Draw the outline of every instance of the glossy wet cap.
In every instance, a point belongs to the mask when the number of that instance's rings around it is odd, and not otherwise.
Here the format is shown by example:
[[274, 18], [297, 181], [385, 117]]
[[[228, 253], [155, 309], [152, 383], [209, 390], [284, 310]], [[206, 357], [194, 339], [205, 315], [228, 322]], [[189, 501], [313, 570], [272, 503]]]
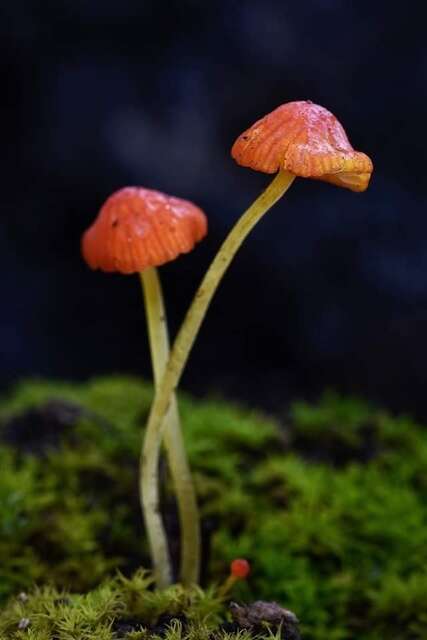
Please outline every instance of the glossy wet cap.
[[309, 101], [297, 101], [282, 105], [258, 121], [238, 137], [232, 148], [232, 156], [238, 164], [267, 173], [274, 173], [283, 168], [297, 176], [318, 179], [355, 191], [364, 191], [368, 186], [373, 169], [372, 161], [367, 155], [353, 149], [342, 126], [334, 115], [326, 109]]
[[202, 210], [192, 203], [160, 192], [139, 187], [126, 187], [111, 195], [103, 205], [94, 223], [84, 234], [82, 240], [82, 251], [84, 259], [92, 269], [100, 269], [107, 272], [118, 272], [126, 274], [140, 272], [149, 267], [158, 266], [173, 260], [181, 254], [190, 252], [196, 243], [207, 234], [207, 219]]

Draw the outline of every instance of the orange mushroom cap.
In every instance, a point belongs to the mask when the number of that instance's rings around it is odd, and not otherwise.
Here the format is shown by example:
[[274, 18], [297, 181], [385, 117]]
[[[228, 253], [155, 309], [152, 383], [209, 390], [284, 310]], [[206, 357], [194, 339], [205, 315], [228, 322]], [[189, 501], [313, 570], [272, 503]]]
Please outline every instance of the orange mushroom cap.
[[284, 104], [259, 120], [238, 137], [232, 148], [231, 153], [237, 164], [267, 173], [274, 173], [283, 168], [297, 176], [318, 179], [359, 192], [366, 190], [373, 170], [373, 163], [367, 155], [353, 149], [342, 126], [333, 114], [326, 109], [309, 101], [297, 101]]
[[100, 269], [107, 272], [118, 272], [126, 274], [140, 272], [149, 267], [158, 266], [175, 259], [179, 254], [191, 251], [196, 243], [207, 234], [207, 220], [203, 211], [191, 202], [167, 195], [160, 192], [139, 187], [125, 187], [112, 194], [103, 205], [94, 223], [84, 234], [82, 240], [82, 251], [84, 259], [92, 269]]

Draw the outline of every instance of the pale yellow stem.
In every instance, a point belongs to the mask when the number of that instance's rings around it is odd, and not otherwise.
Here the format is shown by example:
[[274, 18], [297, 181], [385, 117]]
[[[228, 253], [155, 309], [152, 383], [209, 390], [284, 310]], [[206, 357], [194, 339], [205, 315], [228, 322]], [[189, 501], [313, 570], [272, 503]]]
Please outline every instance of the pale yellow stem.
[[[188, 585], [197, 583], [200, 569], [200, 524], [195, 491], [186, 454], [179, 416], [176, 397], [174, 393], [169, 408], [163, 420], [165, 446], [173, 483], [176, 493], [180, 522], [181, 554], [181, 579], [184, 584]], [[143, 271], [140, 275], [144, 293], [149, 339], [155, 386], [159, 384], [164, 373], [169, 356], [169, 339], [161, 285], [157, 269], [150, 268]], [[158, 533], [150, 538], [151, 552], [155, 562], [156, 582], [163, 587], [171, 583], [172, 573], [167, 540], [159, 510], [157, 508], [151, 525]], [[155, 469], [156, 476], [152, 481], [158, 488], [158, 463]], [[156, 498], [158, 503], [158, 492]]]
[[[211, 300], [223, 276], [240, 246], [255, 225], [286, 191], [292, 183], [295, 176], [286, 171], [280, 171], [267, 188], [242, 216], [228, 235], [205, 275], [198, 289], [175, 341], [164, 376], [156, 390], [145, 433], [145, 437], [140, 460], [140, 490], [142, 494], [147, 531], [151, 547], [155, 546], [158, 533], [159, 505], [158, 496], [157, 471], [163, 430], [164, 426], [163, 419], [170, 406], [171, 398], [178, 384], [187, 359]], [[158, 560], [154, 556], [153, 560], [157, 570]]]

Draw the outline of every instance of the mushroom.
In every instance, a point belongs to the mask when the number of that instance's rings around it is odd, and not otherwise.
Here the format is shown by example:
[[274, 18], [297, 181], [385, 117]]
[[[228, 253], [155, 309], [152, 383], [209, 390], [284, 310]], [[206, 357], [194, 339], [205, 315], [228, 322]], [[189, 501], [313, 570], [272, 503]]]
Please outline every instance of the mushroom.
[[247, 579], [251, 571], [251, 567], [249, 563], [246, 559], [242, 558], [235, 558], [230, 564], [230, 572], [227, 578], [224, 582], [218, 589], [218, 594], [221, 599], [226, 597], [236, 582]]
[[[207, 233], [207, 222], [205, 214], [193, 203], [152, 190], [139, 187], [125, 187], [112, 194], [102, 207], [95, 222], [84, 234], [82, 240], [82, 251], [84, 259], [92, 269], [129, 274], [139, 273], [144, 294], [153, 372], [156, 386], [162, 378], [169, 355], [169, 340], [161, 285], [156, 267], [173, 260], [180, 254], [189, 252]], [[181, 579], [187, 585], [198, 581], [200, 559], [200, 541], [199, 520], [195, 494], [181, 431], [176, 399], [173, 394], [164, 422], [165, 430], [165, 446], [178, 501], [181, 531]], [[171, 580], [171, 567], [167, 542], [160, 517], [157, 513], [153, 526], [157, 534], [149, 541], [157, 547], [156, 555], [163, 559], [156, 564], [159, 584], [169, 584]], [[158, 487], [156, 465], [151, 481]]]
[[[169, 404], [171, 395], [178, 384], [193, 344], [214, 293], [234, 256], [246, 237], [261, 218], [284, 194], [297, 176], [323, 180], [356, 191], [364, 191], [368, 185], [373, 166], [368, 156], [353, 149], [341, 125], [332, 113], [324, 108], [309, 101], [286, 103], [258, 121], [238, 138], [232, 148], [232, 156], [240, 164], [268, 173], [278, 172], [268, 187], [245, 212], [234, 226], [217, 253], [201, 283], [175, 340], [166, 370], [153, 403], [147, 425], [144, 444], [146, 455], [141, 457], [145, 462], [141, 470], [142, 490], [154, 491], [149, 481], [158, 462], [162, 433], [162, 421]], [[157, 508], [156, 495], [152, 493], [146, 499], [153, 509]]]
[[370, 158], [364, 153], [355, 151], [351, 145], [342, 126], [333, 114], [326, 109], [309, 101], [297, 101], [282, 105], [258, 121], [238, 137], [232, 148], [231, 155], [239, 165], [270, 174], [282, 171], [296, 176], [321, 180], [358, 192], [366, 190], [373, 168]]

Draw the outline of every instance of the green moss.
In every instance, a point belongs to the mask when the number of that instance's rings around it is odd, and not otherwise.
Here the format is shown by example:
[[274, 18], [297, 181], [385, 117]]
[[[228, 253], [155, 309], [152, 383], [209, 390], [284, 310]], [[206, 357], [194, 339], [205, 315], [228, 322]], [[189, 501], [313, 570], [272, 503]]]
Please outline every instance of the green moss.
[[[50, 587], [46, 587], [12, 597], [0, 613], [0, 637], [15, 640], [27, 639], [36, 640], [112, 640], [120, 636], [135, 640], [157, 638], [158, 626], [162, 616], [168, 615], [171, 619], [162, 625], [162, 636], [165, 640], [192, 639], [196, 640], [209, 639], [226, 614], [224, 606], [214, 590], [204, 591], [196, 587], [185, 590], [177, 584], [163, 591], [151, 590], [152, 580], [147, 572], [140, 570], [130, 579], [120, 576], [107, 580], [94, 590], [84, 595], [76, 595]], [[246, 634], [226, 634], [217, 630], [216, 638], [225, 640], [235, 638], [243, 639]], [[129, 625], [135, 628], [128, 634], [123, 625]]]
[[[196, 402], [184, 395], [180, 399], [185, 435], [205, 519], [214, 525], [208, 574], [216, 581], [226, 576], [228, 562], [235, 556], [248, 556], [254, 567], [249, 583], [240, 586], [236, 597], [277, 600], [299, 615], [305, 640], [395, 640], [427, 638], [427, 430], [405, 416], [396, 418], [363, 402], [328, 393], [313, 407], [303, 403], [294, 404], [285, 432], [276, 423], [257, 414], [216, 400]], [[74, 428], [64, 430], [56, 449], [45, 448], [42, 457], [6, 446], [0, 447], [0, 598], [27, 588], [36, 580], [83, 591], [95, 586], [118, 567], [127, 575], [141, 564], [148, 564], [137, 496], [137, 462], [142, 429], [150, 404], [152, 389], [138, 379], [114, 377], [73, 385], [30, 382], [22, 384], [1, 403], [0, 419], [55, 399], [65, 399], [86, 407]]]

